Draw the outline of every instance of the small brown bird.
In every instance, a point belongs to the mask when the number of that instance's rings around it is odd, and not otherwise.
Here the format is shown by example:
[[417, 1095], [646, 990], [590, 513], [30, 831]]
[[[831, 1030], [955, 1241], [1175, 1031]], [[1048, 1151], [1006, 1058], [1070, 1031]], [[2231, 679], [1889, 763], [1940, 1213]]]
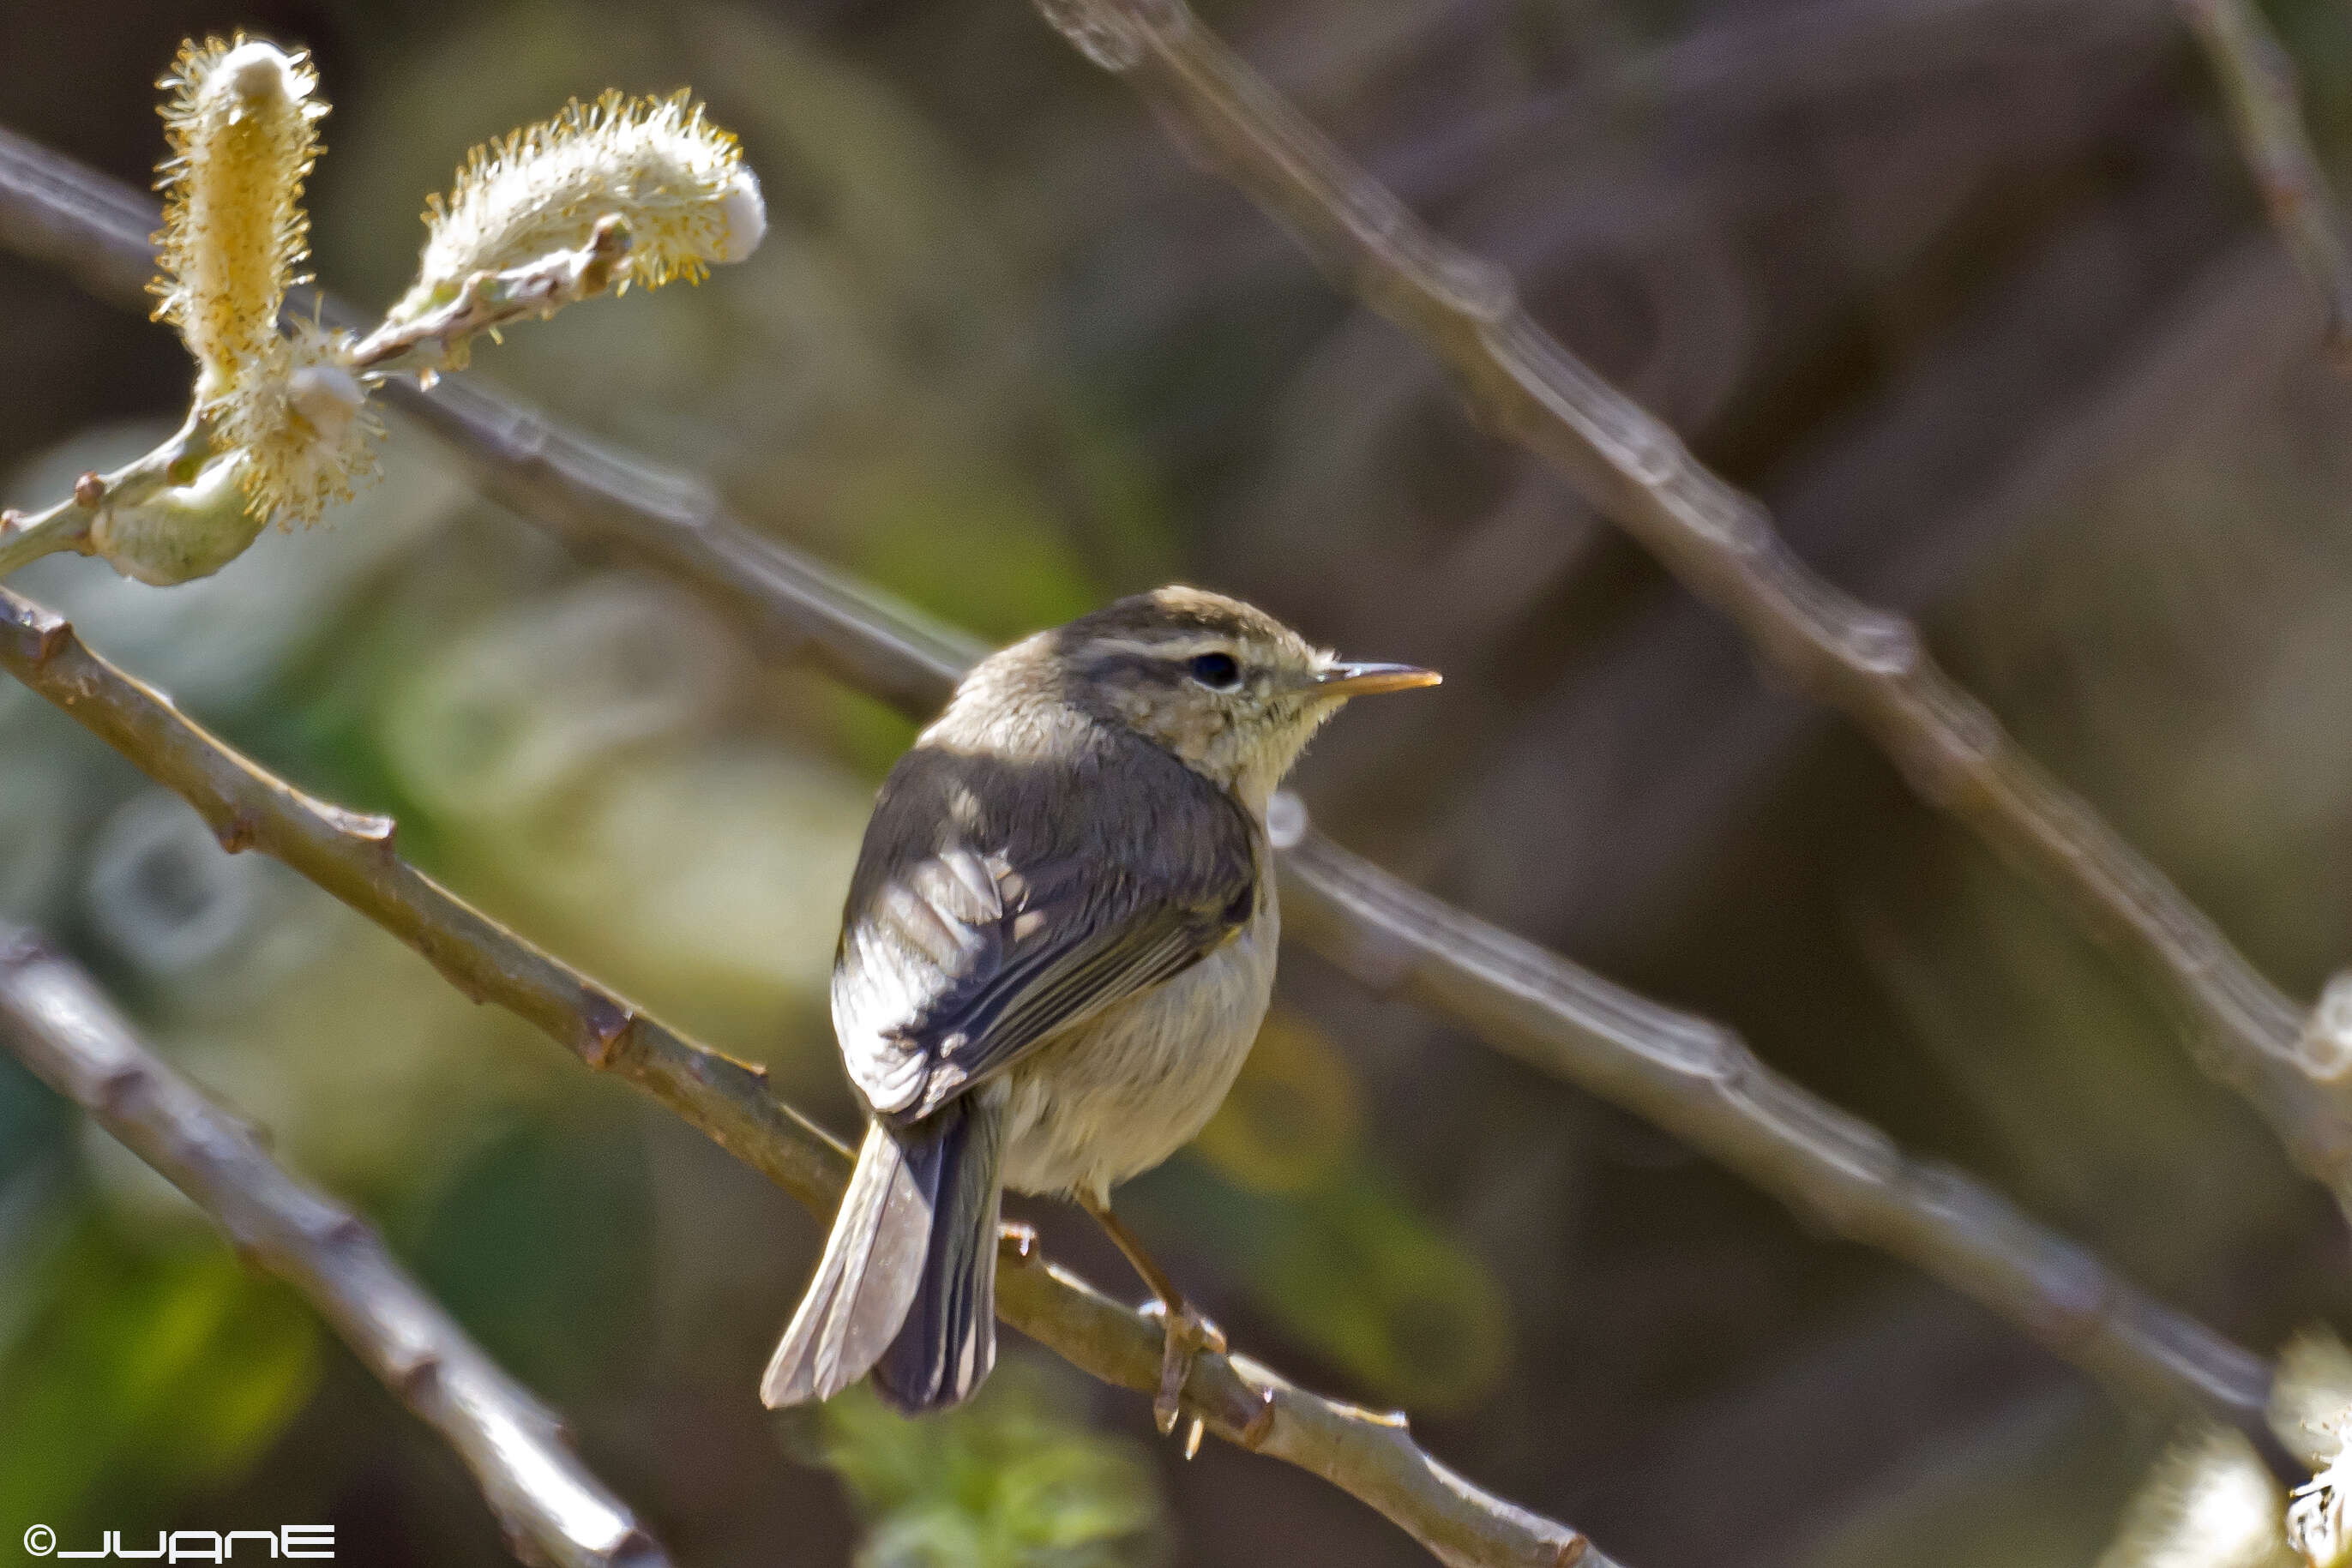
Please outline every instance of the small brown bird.
[[1223, 1343], [1110, 1209], [1113, 1186], [1158, 1165], [1198, 1133], [1226, 1094], [1261, 1025], [1274, 979], [1278, 919], [1265, 814], [1273, 792], [1315, 732], [1349, 696], [1437, 685], [1435, 673], [1403, 665], [1343, 664], [1248, 604], [1174, 586], [1130, 598], [1005, 649], [979, 664], [883, 784], [849, 891], [831, 989], [837, 1042], [872, 1119], [818, 1269], [766, 1372], [761, 1393], [771, 1407], [828, 1397], [870, 1372], [882, 1396], [909, 1413], [952, 1406], [971, 1395], [992, 1367], [999, 1204], [1003, 1188], [1076, 1198], [1103, 1225], [1157, 1296], [1167, 1333], [1156, 1418], [1171, 1431], [1181, 1384], [1197, 1349]]

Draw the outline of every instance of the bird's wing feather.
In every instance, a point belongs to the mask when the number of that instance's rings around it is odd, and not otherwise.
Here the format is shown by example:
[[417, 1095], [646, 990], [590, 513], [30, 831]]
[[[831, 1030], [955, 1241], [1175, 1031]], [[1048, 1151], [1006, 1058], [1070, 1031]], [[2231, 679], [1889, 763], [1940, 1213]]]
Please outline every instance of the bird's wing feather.
[[[1056, 1031], [1177, 975], [1232, 937], [1254, 909], [1257, 876], [1249, 821], [1231, 800], [1174, 761], [1149, 811], [1106, 811], [1098, 768], [986, 779], [990, 759], [917, 752], [901, 763], [877, 808], [853, 888], [833, 985], [835, 1024], [852, 1076], [878, 1115], [914, 1120], [1004, 1069]], [[1150, 758], [1129, 758], [1127, 767], [1159, 767]]]

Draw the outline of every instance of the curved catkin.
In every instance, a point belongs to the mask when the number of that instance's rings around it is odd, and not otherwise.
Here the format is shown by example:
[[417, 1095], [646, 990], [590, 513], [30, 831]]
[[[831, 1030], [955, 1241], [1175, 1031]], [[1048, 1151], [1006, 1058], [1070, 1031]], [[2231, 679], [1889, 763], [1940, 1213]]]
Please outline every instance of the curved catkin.
[[158, 84], [173, 91], [162, 110], [173, 155], [162, 165], [159, 184], [167, 194], [156, 316], [175, 325], [201, 368], [196, 394], [200, 403], [225, 394], [262, 366], [277, 336], [276, 317], [306, 252], [307, 220], [298, 198], [318, 150], [314, 126], [327, 108], [312, 97], [317, 78], [300, 56], [239, 36], [226, 44], [216, 38], [184, 46], [173, 69]]
[[612, 90], [589, 106], [574, 100], [559, 115], [470, 151], [447, 199], [433, 198], [425, 217], [429, 229], [416, 281], [388, 319], [409, 320], [452, 298], [471, 274], [503, 270], [585, 245], [597, 220], [616, 213], [629, 225], [631, 249], [625, 282], [651, 288], [680, 277], [697, 282], [711, 265], [741, 259], [757, 245], [766, 223], [757, 182], [742, 162], [735, 136], [709, 123], [703, 108], [683, 90], [665, 99], [627, 99]]

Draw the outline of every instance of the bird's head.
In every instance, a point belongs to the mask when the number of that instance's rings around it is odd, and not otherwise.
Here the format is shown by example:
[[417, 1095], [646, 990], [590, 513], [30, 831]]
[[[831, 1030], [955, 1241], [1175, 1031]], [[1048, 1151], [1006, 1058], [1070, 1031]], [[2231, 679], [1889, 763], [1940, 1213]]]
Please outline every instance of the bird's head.
[[1233, 599], [1188, 587], [1171, 587], [1123, 599], [1032, 641], [1034, 659], [1048, 669], [1057, 695], [1103, 722], [1123, 726], [1164, 748], [1262, 813], [1266, 801], [1317, 729], [1352, 696], [1437, 685], [1437, 673], [1407, 665], [1348, 663], [1318, 648], [1264, 612]]

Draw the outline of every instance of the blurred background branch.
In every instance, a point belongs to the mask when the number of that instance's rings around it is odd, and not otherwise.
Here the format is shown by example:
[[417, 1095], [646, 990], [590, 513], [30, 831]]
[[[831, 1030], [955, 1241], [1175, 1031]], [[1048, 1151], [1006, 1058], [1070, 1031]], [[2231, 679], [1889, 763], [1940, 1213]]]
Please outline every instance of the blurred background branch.
[[[845, 1147], [770, 1093], [763, 1072], [695, 1044], [457, 899], [394, 852], [394, 822], [317, 801], [270, 775], [182, 717], [170, 703], [86, 650], [63, 620], [0, 588], [0, 666], [87, 725], [158, 782], [184, 795], [232, 852], [257, 848], [286, 863], [410, 944], [467, 997], [504, 1006], [566, 1047], [592, 1068], [614, 1072], [659, 1101], [824, 1218], [838, 1202], [849, 1168]], [[1402, 1420], [1307, 1394], [1244, 1356], [1201, 1354], [1186, 1382], [1184, 1408], [1226, 1441], [1290, 1461], [1362, 1498], [1451, 1564], [1507, 1568], [1610, 1564], [1580, 1533], [1481, 1491], [1418, 1448]], [[1120, 1306], [1007, 1236], [1012, 1257], [998, 1280], [999, 1304], [1005, 1320], [1104, 1380], [1148, 1393], [1158, 1390], [1160, 1330], [1137, 1312]]]
[[1774, 665], [1813, 694], [1842, 707], [1882, 745], [1923, 798], [1954, 814], [2046, 883], [2102, 935], [2127, 945], [2166, 984], [2191, 1023], [2198, 1056], [2253, 1102], [2297, 1162], [2352, 1216], [2352, 1063], [2307, 1049], [2304, 1014], [2242, 956], [2215, 925], [2082, 802], [2015, 745], [1991, 713], [1936, 666], [1916, 627], [1900, 616], [1863, 605], [1811, 571], [1775, 531], [1768, 512], [1699, 464], [1671, 430], [1590, 371], [1522, 308], [1508, 273], [1444, 242], [1328, 141], [1176, 0], [1041, 0], [1045, 16], [1094, 63], [1122, 75], [1150, 98], [1188, 146], [1285, 222], [1323, 267], [1445, 361], [1478, 416], [1557, 463], [1597, 508], [1627, 528], [1696, 593], [1732, 616]]
[[0, 1038], [31, 1070], [187, 1195], [246, 1257], [299, 1289], [380, 1380], [444, 1438], [473, 1474], [487, 1502], [522, 1560], [560, 1568], [667, 1568], [669, 1555], [568, 1448], [562, 1421], [503, 1371], [395, 1261], [379, 1236], [359, 1217], [291, 1176], [266, 1154], [255, 1133], [152, 1054], [85, 972], [26, 929], [0, 923]]
[[2352, 363], [2352, 254], [2347, 254], [2343, 220], [2311, 142], [2293, 60], [2252, 0], [2179, 0], [2179, 8], [2211, 62], [2229, 105], [2231, 121], [2248, 168], [2281, 242], [2326, 306], [2328, 340], [2336, 354]]
[[1886, 1250], [1972, 1297], [2131, 1400], [2183, 1412], [2194, 1410], [2260, 1434], [2271, 1375], [2264, 1361], [2147, 1297], [2091, 1254], [2054, 1235], [1965, 1173], [1908, 1156], [1883, 1133], [1766, 1068], [1731, 1029], [1658, 1005], [1404, 885], [1327, 839], [1311, 835], [1284, 858], [1290, 925], [1364, 981], [1465, 1019], [1500, 1049], [1635, 1111], [1838, 1234]]

